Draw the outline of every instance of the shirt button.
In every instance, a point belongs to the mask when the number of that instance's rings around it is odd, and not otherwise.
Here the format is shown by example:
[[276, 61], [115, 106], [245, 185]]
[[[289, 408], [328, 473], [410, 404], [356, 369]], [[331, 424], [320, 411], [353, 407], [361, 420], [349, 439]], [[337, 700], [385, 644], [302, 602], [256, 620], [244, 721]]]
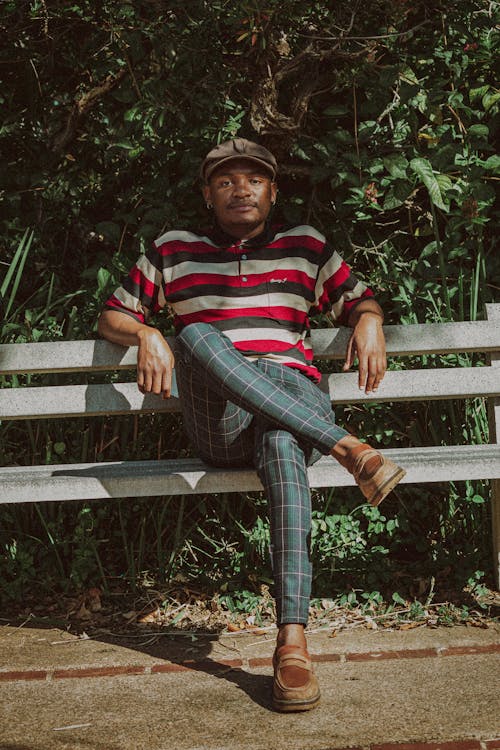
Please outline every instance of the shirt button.
[[246, 276], [243, 276], [242, 279], [243, 282], [247, 282], [248, 280]]
[[242, 254], [241, 257], [242, 260], [247, 260], [247, 256], [246, 254]]

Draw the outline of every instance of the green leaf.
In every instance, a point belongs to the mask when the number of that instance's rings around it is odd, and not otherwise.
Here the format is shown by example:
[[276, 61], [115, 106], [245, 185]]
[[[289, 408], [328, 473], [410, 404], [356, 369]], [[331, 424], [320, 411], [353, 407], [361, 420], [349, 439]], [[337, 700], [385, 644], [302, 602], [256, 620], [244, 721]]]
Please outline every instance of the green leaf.
[[392, 596], [392, 600], [397, 604], [401, 605], [406, 606], [406, 601], [402, 598], [400, 594], [396, 592], [394, 592]]
[[419, 261], [421, 261], [435, 253], [437, 245], [435, 240], [433, 240], [424, 247], [419, 257]]
[[400, 206], [405, 202], [411, 193], [412, 189], [412, 185], [408, 182], [404, 180], [396, 180], [387, 193], [384, 201], [383, 208], [385, 210], [391, 210]]
[[489, 127], [483, 124], [473, 124], [468, 130], [468, 135], [474, 137], [482, 139], [487, 139], [489, 135]]
[[444, 211], [448, 211], [448, 207], [445, 203], [441, 188], [431, 164], [427, 159], [420, 157], [411, 159], [410, 166], [415, 173], [421, 180], [427, 189], [431, 202], [436, 206]]
[[129, 140], [122, 140], [111, 144], [112, 147], [119, 148], [130, 151], [136, 148], [136, 144]]
[[500, 156], [495, 154], [489, 157], [486, 161], [483, 167], [487, 170], [490, 170], [497, 173], [500, 169]]
[[440, 188], [442, 193], [445, 193], [454, 186], [450, 178], [445, 174], [437, 173], [435, 176]]
[[485, 498], [477, 494], [474, 494], [471, 499], [473, 503], [478, 504], [484, 504], [485, 502]]
[[472, 104], [476, 99], [481, 98], [490, 90], [490, 85], [484, 85], [479, 87], [470, 89], [469, 94], [469, 99]]
[[386, 169], [392, 177], [399, 178], [406, 178], [407, 174], [408, 161], [404, 155], [395, 153], [396, 154], [390, 154], [383, 158], [383, 162]]
[[486, 112], [488, 112], [500, 98], [500, 92], [487, 92], [482, 99], [482, 103]]
[[101, 291], [106, 289], [106, 287], [110, 280], [111, 276], [110, 272], [104, 268], [100, 268], [97, 273], [97, 279], [98, 289]]
[[325, 109], [323, 115], [331, 117], [342, 116], [347, 115], [348, 111], [347, 107], [339, 105], [331, 105]]

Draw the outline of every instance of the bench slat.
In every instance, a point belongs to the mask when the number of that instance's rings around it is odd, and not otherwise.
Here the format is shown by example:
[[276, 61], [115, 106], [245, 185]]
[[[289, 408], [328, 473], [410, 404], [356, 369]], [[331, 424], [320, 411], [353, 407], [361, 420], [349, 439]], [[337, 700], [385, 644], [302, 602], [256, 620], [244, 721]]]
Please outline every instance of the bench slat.
[[[134, 383], [104, 384], [3, 389], [0, 393], [0, 419], [57, 418], [67, 416], [93, 416], [109, 414], [126, 414], [164, 412], [178, 412], [180, 408], [179, 399], [174, 396], [166, 400], [152, 394], [142, 395]], [[329, 388], [332, 403], [337, 404], [439, 399], [500, 395], [500, 378], [494, 368], [488, 367], [398, 371], [387, 372], [382, 385], [376, 394], [367, 394], [359, 390], [357, 373], [337, 373], [324, 378], [323, 388]], [[172, 393], [176, 393], [175, 383]]]
[[[134, 369], [136, 364], [136, 347], [126, 348], [104, 341], [83, 340], [79, 341], [64, 341], [28, 344], [0, 344], [0, 372], [6, 374], [96, 371]], [[387, 352], [392, 356], [435, 353], [486, 352], [500, 350], [500, 328], [496, 322], [490, 321], [396, 325], [384, 326], [387, 342]], [[312, 330], [312, 339], [316, 359], [343, 359], [351, 330], [346, 328]]]
[[435, 400], [451, 398], [468, 398], [476, 396], [488, 397], [500, 394], [500, 378], [493, 368], [487, 367], [455, 368], [441, 368], [422, 370], [404, 370], [387, 372], [381, 385], [376, 393], [366, 394], [357, 387], [358, 377], [356, 373], [338, 373], [328, 376], [329, 393], [334, 404], [374, 402], [425, 400]]
[[[84, 500], [165, 495], [260, 491], [262, 487], [256, 473], [250, 469], [223, 469], [208, 467], [195, 459], [107, 463], [4, 468], [0, 470], [0, 503], [31, 502], [42, 502], [62, 500]], [[406, 468], [407, 474], [402, 483], [454, 481], [495, 478], [500, 478], [500, 445], [485, 445], [471, 446], [447, 446], [384, 450], [385, 454]], [[353, 485], [353, 477], [332, 458], [324, 457], [308, 470], [312, 487], [338, 487]]]

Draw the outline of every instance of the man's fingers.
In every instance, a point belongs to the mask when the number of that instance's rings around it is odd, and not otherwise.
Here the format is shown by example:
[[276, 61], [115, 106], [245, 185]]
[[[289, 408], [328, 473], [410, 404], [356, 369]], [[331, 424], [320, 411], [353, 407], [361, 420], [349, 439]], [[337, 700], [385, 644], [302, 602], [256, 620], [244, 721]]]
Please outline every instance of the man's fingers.
[[162, 383], [162, 394], [164, 399], [170, 398], [171, 394], [172, 376], [172, 371], [171, 370], [163, 372]]
[[360, 390], [367, 390], [368, 368], [364, 360], [360, 360], [359, 364], [358, 373], [358, 386]]
[[376, 391], [378, 388], [385, 374], [386, 366], [385, 358], [376, 357], [369, 361], [365, 383], [365, 388], [366, 392]]
[[370, 370], [368, 357], [364, 354], [358, 352], [358, 386], [361, 391], [366, 390], [366, 386], [369, 373]]
[[345, 357], [345, 361], [342, 369], [345, 371], [349, 370], [352, 366], [354, 362], [355, 352], [355, 346], [354, 335], [351, 335], [348, 343]]
[[386, 369], [386, 363], [385, 358], [379, 365], [374, 379], [373, 390], [375, 391], [377, 390], [385, 375]]
[[152, 374], [150, 370], [144, 370], [140, 369], [138, 372], [137, 382], [140, 390], [144, 393], [148, 393], [152, 391], [153, 385], [153, 378]]
[[158, 395], [162, 395], [166, 398], [170, 397], [171, 393], [172, 377], [172, 367], [169, 365], [165, 365], [161, 369], [153, 370], [148, 369], [144, 370], [138, 370], [137, 379], [137, 384], [140, 391], [144, 393], [153, 393]]

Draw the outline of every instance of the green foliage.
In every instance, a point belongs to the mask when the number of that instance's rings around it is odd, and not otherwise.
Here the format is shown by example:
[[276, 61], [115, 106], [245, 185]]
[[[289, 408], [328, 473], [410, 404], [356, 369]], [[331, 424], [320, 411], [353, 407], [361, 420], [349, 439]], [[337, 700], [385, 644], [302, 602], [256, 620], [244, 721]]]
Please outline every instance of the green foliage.
[[[481, 318], [484, 304], [497, 296], [500, 265], [494, 229], [499, 217], [495, 194], [500, 164], [494, 145], [498, 141], [500, 96], [492, 75], [499, 48], [494, 4], [480, 0], [461, 2], [381, 0], [363, 4], [259, 0], [253, 3], [155, 2], [4, 2], [2, 19], [0, 152], [6, 168], [0, 173], [2, 294], [7, 309], [0, 333], [3, 342], [90, 337], [103, 302], [148, 243], [168, 228], [206, 223], [197, 183], [199, 161], [213, 144], [236, 135], [260, 139], [277, 153], [281, 165], [278, 219], [310, 222], [322, 230], [374, 288], [391, 321], [416, 322]], [[133, 586], [144, 574], [157, 579], [188, 575], [216, 588], [225, 587], [237, 610], [237, 588], [255, 593], [271, 579], [267, 551], [269, 531], [264, 500], [234, 496], [223, 498], [155, 498], [121, 503], [0, 509], [1, 584], [5, 593], [18, 597], [32, 584], [47, 588], [126, 580]], [[488, 488], [481, 482], [424, 489], [405, 488], [380, 512], [358, 507], [355, 494], [337, 492], [315, 498], [312, 543], [316, 593], [361, 600], [360, 586], [368, 597], [391, 596], [395, 589], [411, 594], [416, 572], [455, 570], [463, 583], [480, 567], [488, 571]], [[92, 421], [0, 425], [0, 457], [3, 464], [165, 457], [189, 449], [173, 419], [119, 417]], [[383, 445], [481, 441], [487, 438], [487, 422], [482, 401], [401, 407], [390, 405], [345, 411], [338, 419]], [[433, 357], [424, 366], [446, 366], [452, 359]], [[2, 388], [18, 384], [4, 378]], [[472, 361], [459, 354], [463, 366]]]

